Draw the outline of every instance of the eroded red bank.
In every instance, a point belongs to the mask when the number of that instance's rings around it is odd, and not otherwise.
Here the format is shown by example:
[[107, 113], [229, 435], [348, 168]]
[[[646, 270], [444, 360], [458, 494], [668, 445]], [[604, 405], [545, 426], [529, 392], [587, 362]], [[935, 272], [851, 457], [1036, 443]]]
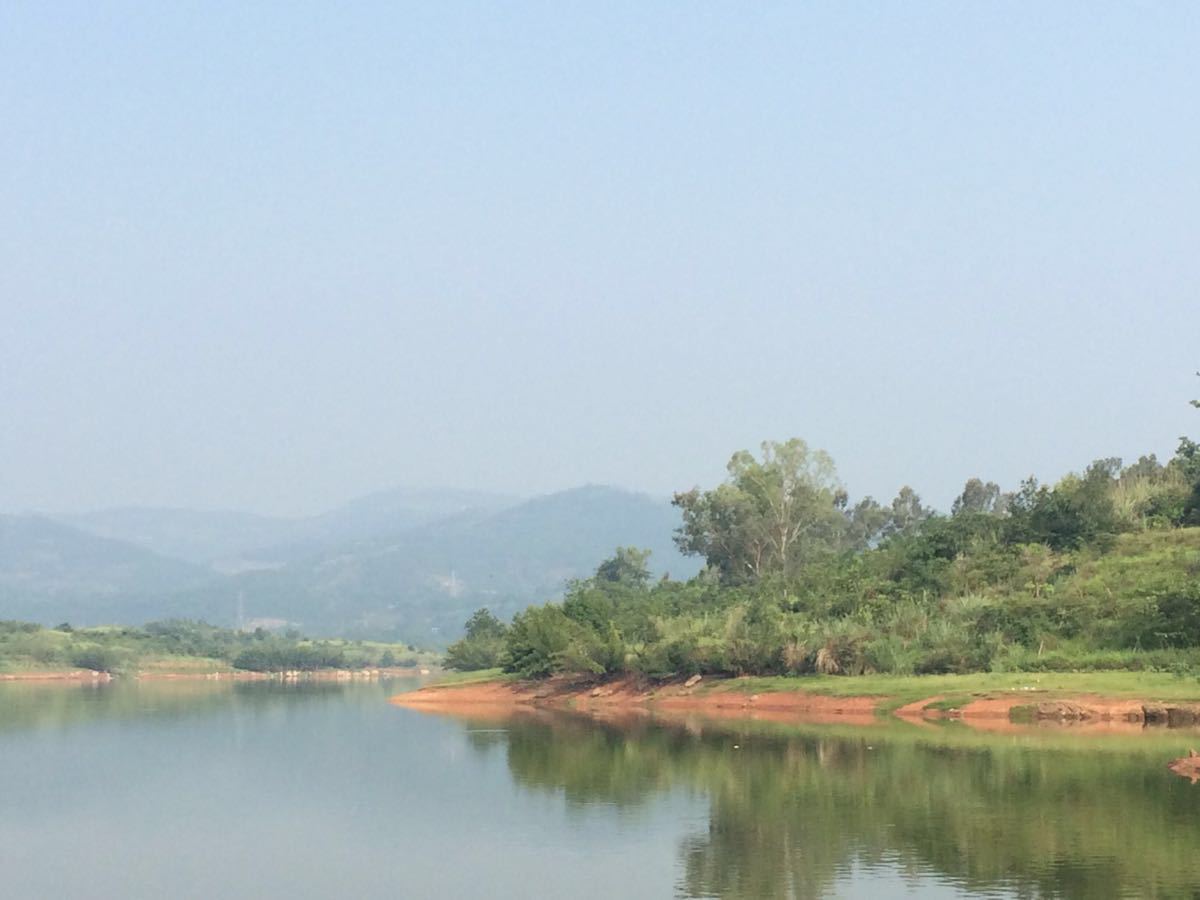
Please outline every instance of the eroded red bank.
[[[597, 684], [553, 679], [535, 682], [485, 682], [463, 685], [433, 685], [391, 697], [392, 704], [426, 712], [500, 722], [520, 709], [565, 709], [609, 719], [651, 714], [671, 718], [679, 716], [802, 723], [873, 724], [894, 702], [887, 696], [836, 697], [801, 691], [752, 693], [741, 689], [736, 679], [704, 683], [652, 683], [626, 679]], [[1024, 691], [965, 696], [960, 706], [945, 696], [935, 695], [894, 708], [890, 714], [915, 723], [938, 718], [957, 718], [978, 731], [1017, 732], [1056, 724], [1095, 733], [1136, 733], [1155, 726], [1200, 727], [1200, 703], [1164, 703], [1148, 699], [1107, 697], [1090, 694], [1066, 695]], [[1193, 750], [1188, 756], [1168, 762], [1169, 770], [1196, 783], [1200, 782], [1200, 756]]]
[[[849, 724], [876, 721], [881, 709], [891, 706], [888, 696], [837, 697], [797, 690], [754, 693], [741, 689], [737, 679], [697, 683], [652, 683], [629, 679], [593, 684], [574, 680], [553, 679], [534, 682], [485, 682], [463, 685], [433, 685], [391, 698], [397, 705], [434, 712], [477, 712], [488, 708], [502, 710], [516, 706], [573, 709], [579, 711], [641, 710], [659, 712], [697, 712], [720, 717], [815, 721], [828, 720]], [[955, 718], [986, 730], [1010, 730], [1030, 722], [1060, 722], [1108, 731], [1135, 731], [1150, 723], [1179, 726], [1200, 724], [1200, 704], [1178, 703], [1166, 704], [1147, 699], [1013, 692], [997, 692], [966, 697], [958, 707], [937, 694], [902, 706], [892, 714], [906, 719]]]

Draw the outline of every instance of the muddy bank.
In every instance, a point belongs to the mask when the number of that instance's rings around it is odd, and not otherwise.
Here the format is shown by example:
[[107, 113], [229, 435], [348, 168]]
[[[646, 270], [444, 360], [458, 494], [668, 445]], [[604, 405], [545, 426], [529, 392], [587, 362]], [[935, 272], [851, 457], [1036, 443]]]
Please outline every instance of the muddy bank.
[[742, 717], [777, 720], [834, 721], [850, 724], [872, 722], [885, 712], [907, 720], [958, 719], [984, 730], [1008, 730], [1015, 725], [1058, 724], [1115, 732], [1136, 731], [1148, 726], [1182, 727], [1200, 725], [1200, 703], [1162, 702], [1149, 699], [1105, 697], [1087, 694], [1069, 696], [1032, 691], [995, 691], [960, 697], [935, 695], [896, 706], [896, 699], [885, 695], [835, 696], [800, 690], [752, 693], [739, 686], [739, 679], [710, 679], [660, 683], [625, 678], [599, 684], [572, 679], [551, 679], [543, 681], [499, 681], [429, 686], [390, 698], [393, 704], [415, 709], [456, 714], [509, 711], [515, 707], [553, 708], [610, 713], [614, 710], [654, 712], [694, 712], [723, 718]]

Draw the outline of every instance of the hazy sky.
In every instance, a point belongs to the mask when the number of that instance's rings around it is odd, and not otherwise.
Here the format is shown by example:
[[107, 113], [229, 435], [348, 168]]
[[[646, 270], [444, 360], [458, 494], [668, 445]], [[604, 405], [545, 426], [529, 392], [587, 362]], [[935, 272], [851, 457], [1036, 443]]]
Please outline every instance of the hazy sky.
[[659, 492], [718, 481], [730, 451], [795, 434], [831, 451], [852, 494], [890, 498], [905, 481], [942, 506], [976, 473], [1010, 486], [1031, 471], [1050, 479], [1101, 455], [1170, 454], [1181, 432], [1200, 433], [1200, 414], [1186, 405], [1200, 385], [1200, 7], [1195, 4], [983, 4], [419, 3], [88, 3], [0, 4], [0, 509], [77, 509], [119, 504], [222, 506], [296, 514], [387, 485], [449, 485], [527, 493], [599, 481]]

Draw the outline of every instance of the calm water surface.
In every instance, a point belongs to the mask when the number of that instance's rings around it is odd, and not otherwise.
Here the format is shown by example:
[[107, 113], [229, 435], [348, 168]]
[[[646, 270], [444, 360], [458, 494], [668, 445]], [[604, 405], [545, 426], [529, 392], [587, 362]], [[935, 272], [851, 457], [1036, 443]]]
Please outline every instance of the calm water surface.
[[433, 717], [387, 705], [397, 685], [196, 684], [0, 685], [0, 893], [6, 898], [365, 898], [648, 897], [1200, 897], [1200, 789], [1166, 772], [1165, 762], [1197, 741], [1194, 734], [1096, 738], [1061, 732], [995, 737], [957, 727], [886, 724], [864, 729], [743, 723], [599, 723], [568, 715], [531, 714], [486, 722]]

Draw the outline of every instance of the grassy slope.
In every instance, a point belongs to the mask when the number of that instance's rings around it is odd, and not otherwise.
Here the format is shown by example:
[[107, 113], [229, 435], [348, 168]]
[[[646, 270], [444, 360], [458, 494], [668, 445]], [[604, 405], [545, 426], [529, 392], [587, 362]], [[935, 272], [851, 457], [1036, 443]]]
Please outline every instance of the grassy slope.
[[[1026, 672], [995, 672], [954, 675], [900, 676], [896, 675], [751, 677], [735, 679], [706, 679], [701, 688], [707, 691], [742, 691], [750, 693], [777, 691], [801, 691], [836, 696], [872, 695], [893, 698], [887, 705], [900, 705], [926, 697], [946, 696], [945, 705], [953, 705], [956, 699], [976, 694], [1028, 690], [1061, 695], [1088, 693], [1106, 696], [1169, 700], [1200, 700], [1200, 680], [1195, 676], [1149, 671], [1122, 671], [1118, 669], [1102, 671]], [[1148, 531], [1121, 535], [1106, 553], [1084, 552], [1076, 561], [1076, 571], [1062, 579], [1045, 601], [1051, 604], [1092, 603], [1109, 615], [1118, 616], [1139, 606], [1144, 599], [1200, 576], [1200, 527]], [[1149, 657], [1136, 649], [1081, 651], [1074, 647], [1066, 660], [1082, 669], [1096, 667], [1101, 657], [1105, 666], [1126, 666], [1131, 670], [1146, 669]], [[471, 684], [508, 678], [497, 669], [448, 675], [440, 684]], [[1196, 654], [1194, 647], [1177, 651], [1181, 660]]]
[[962, 675], [895, 676], [889, 675], [780, 677], [750, 677], [709, 682], [708, 691], [735, 691], [749, 693], [796, 691], [835, 696], [876, 696], [889, 698], [882, 708], [893, 708], [925, 698], [946, 697], [945, 706], [956, 706], [958, 701], [971, 697], [1014, 692], [1034, 694], [1044, 700], [1047, 694], [1059, 696], [1090, 694], [1119, 698], [1124, 697], [1152, 700], [1200, 700], [1200, 679], [1164, 673], [1140, 672], [1097, 672], [1093, 673], [975, 673]]
[[465, 686], [491, 682], [501, 683], [519, 680], [513, 675], [505, 673], [499, 667], [482, 670], [461, 672], [448, 671], [440, 673], [435, 683], [437, 687], [448, 687]]

